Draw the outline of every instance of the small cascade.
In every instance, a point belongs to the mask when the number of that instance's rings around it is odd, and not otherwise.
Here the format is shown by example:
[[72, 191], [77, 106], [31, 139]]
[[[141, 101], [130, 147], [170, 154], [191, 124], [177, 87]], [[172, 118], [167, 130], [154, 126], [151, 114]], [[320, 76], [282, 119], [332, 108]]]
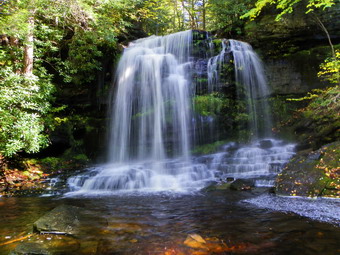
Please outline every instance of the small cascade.
[[221, 45], [221, 50], [219, 54], [210, 58], [207, 65], [208, 87], [208, 92], [214, 92], [220, 90], [223, 82], [220, 81], [221, 77], [221, 73], [226, 64], [225, 61], [227, 55], [231, 54], [235, 72], [235, 81], [239, 99], [245, 99], [247, 107], [247, 112], [249, 116], [249, 128], [252, 139], [267, 137], [271, 136], [271, 128], [272, 126], [268, 103], [266, 98], [271, 94], [267, 85], [262, 64], [258, 56], [249, 44], [241, 41], [229, 39], [230, 40], [222, 40]]
[[235, 40], [228, 40], [229, 48], [233, 55], [236, 85], [238, 89], [239, 97], [244, 93], [247, 105], [247, 110], [250, 118], [249, 125], [251, 133], [253, 139], [261, 138], [271, 136], [271, 130], [272, 126], [270, 113], [267, 98], [270, 93], [265, 76], [262, 63], [258, 56], [249, 44], [247, 43]]
[[219, 80], [221, 68], [223, 67], [225, 57], [226, 49], [226, 45], [225, 40], [222, 40], [221, 46], [222, 48], [221, 53], [217, 55], [212, 57], [208, 60], [207, 68], [208, 84], [208, 92], [211, 93], [216, 91], [219, 87]]
[[204, 156], [206, 162], [210, 169], [213, 169], [219, 172], [218, 176], [222, 179], [226, 179], [230, 177], [235, 178], [251, 178], [256, 179], [255, 186], [269, 187], [274, 185], [274, 177], [281, 171], [283, 167], [295, 153], [295, 144], [287, 144], [280, 140], [272, 139], [264, 139], [262, 140], [258, 140], [248, 145], [239, 146], [234, 143], [227, 144], [223, 149], [223, 151], [215, 154]]

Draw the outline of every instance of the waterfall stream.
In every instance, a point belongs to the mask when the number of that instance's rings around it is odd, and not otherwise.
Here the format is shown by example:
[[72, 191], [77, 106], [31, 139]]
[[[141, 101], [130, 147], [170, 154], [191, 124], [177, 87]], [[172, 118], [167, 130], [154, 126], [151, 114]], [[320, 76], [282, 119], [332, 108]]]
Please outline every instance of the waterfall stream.
[[[293, 154], [292, 146], [284, 144], [280, 147], [280, 141], [270, 140], [271, 146], [261, 149], [261, 142], [257, 142], [256, 138], [269, 136], [271, 127], [269, 109], [265, 99], [269, 94], [260, 60], [249, 44], [233, 40], [223, 40], [221, 53], [207, 60], [208, 92], [214, 92], [219, 86], [219, 73], [224, 64], [225, 54], [232, 54], [235, 71], [236, 83], [246, 95], [247, 108], [250, 116], [250, 128], [254, 138], [252, 145], [239, 146], [226, 157], [223, 152], [213, 159], [211, 164], [191, 156], [192, 142], [194, 138], [195, 120], [192, 110], [192, 100], [195, 90], [192, 79], [193, 59], [191, 53], [193, 46], [193, 31], [186, 31], [164, 36], [153, 36], [132, 42], [122, 55], [117, 70], [111, 118], [108, 158], [108, 163], [88, 170], [85, 174], [81, 174], [70, 178], [67, 182], [75, 194], [87, 194], [108, 193], [116, 191], [192, 191], [201, 189], [210, 182], [227, 176], [251, 178], [255, 176], [271, 175], [274, 164], [282, 166]], [[268, 181], [259, 180], [259, 184], [268, 185]]]

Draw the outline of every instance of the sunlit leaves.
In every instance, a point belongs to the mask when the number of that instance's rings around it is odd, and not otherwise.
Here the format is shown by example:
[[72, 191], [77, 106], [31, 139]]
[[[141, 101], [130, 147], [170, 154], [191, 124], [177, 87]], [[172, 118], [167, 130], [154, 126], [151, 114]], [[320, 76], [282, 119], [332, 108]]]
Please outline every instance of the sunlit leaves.
[[[271, 5], [275, 5], [278, 10], [280, 11], [278, 15], [276, 16], [276, 20], [280, 20], [283, 15], [288, 13], [292, 13], [294, 8], [298, 3], [302, 2], [302, 0], [277, 0], [279, 1], [271, 0], [259, 0], [255, 3], [255, 7], [253, 8], [245, 14], [240, 17], [243, 18], [248, 18], [252, 20], [259, 16], [262, 11], [266, 6]], [[306, 13], [312, 12], [314, 9], [318, 9], [319, 8], [324, 9], [332, 6], [335, 4], [335, 0], [308, 0], [306, 6]]]
[[254, 2], [251, 0], [231, 0], [227, 1], [219, 0], [209, 0], [207, 7], [207, 13], [208, 19], [207, 26], [208, 30], [214, 31], [219, 30], [225, 32], [233, 32], [238, 34], [242, 33], [242, 29], [244, 21], [240, 20], [240, 16], [246, 13], [250, 8], [250, 4]]
[[225, 98], [220, 97], [216, 94], [208, 94], [210, 95], [206, 95], [196, 96], [194, 99], [194, 111], [202, 116], [215, 116], [219, 114], [223, 106], [225, 100], [228, 100]]
[[47, 136], [44, 132], [45, 128], [43, 117], [49, 112], [50, 106], [49, 101], [53, 87], [48, 80], [40, 79], [35, 76], [29, 77], [19, 74], [14, 73], [8, 68], [2, 68], [0, 71], [1, 76], [0, 83], [0, 153], [6, 156], [10, 156], [21, 150], [28, 152], [36, 152], [40, 149], [48, 144]]
[[318, 76], [322, 78], [322, 79], [330, 82], [331, 83], [339, 84], [340, 82], [340, 50], [336, 50], [335, 55], [335, 57], [331, 57], [326, 59], [320, 66], [320, 70], [321, 69], [318, 73]]

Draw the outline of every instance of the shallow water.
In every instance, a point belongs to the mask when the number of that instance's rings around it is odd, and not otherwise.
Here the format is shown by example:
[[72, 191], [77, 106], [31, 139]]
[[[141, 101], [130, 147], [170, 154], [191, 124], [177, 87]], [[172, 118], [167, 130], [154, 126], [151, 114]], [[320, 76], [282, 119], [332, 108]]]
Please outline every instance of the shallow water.
[[[148, 194], [142, 195], [126, 194], [96, 197], [78, 197], [72, 198], [54, 197], [0, 198], [0, 245], [19, 237], [25, 237], [32, 232], [32, 223], [59, 204], [67, 204], [79, 206], [89, 210], [101, 222], [107, 222], [107, 224], [88, 222], [80, 235], [76, 237], [71, 237], [51, 235], [34, 235], [21, 242], [41, 242], [54, 254], [331, 254], [340, 254], [340, 229], [336, 224], [336, 218], [329, 223], [311, 219], [288, 211], [283, 212], [259, 207], [259, 199], [263, 199], [263, 194], [258, 191], [246, 191], [242, 192], [232, 191], [217, 191], [219, 192], [184, 194], [168, 193]], [[235, 248], [213, 253], [209, 251], [190, 248], [183, 244], [189, 234], [197, 234], [206, 240], [214, 240], [217, 244]], [[7, 254], [21, 241], [10, 244], [0, 246], [0, 254]], [[339, 205], [339, 201], [331, 201], [326, 205], [332, 205], [326, 210], [334, 210], [334, 215]]]

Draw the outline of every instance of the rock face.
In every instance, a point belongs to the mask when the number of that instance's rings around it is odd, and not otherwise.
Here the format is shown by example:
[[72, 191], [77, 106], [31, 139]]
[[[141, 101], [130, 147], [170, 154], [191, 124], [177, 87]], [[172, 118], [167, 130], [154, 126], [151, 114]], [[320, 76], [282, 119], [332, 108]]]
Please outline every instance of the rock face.
[[35, 222], [33, 226], [34, 231], [44, 234], [48, 233], [55, 234], [74, 235], [78, 233], [81, 225], [81, 221], [84, 217], [84, 210], [78, 207], [66, 205], [61, 205], [46, 214]]
[[258, 18], [253, 21], [247, 23], [245, 27], [245, 36], [244, 40], [250, 43], [258, 52], [265, 63], [268, 83], [272, 90], [272, 95], [283, 94], [295, 94], [306, 93], [312, 89], [325, 87], [326, 83], [321, 83], [317, 76], [320, 64], [326, 58], [330, 56], [331, 52], [325, 31], [321, 27], [318, 23], [319, 19], [328, 31], [334, 45], [340, 43], [340, 18], [339, 20], [340, 5], [338, 4], [324, 10], [317, 10], [313, 13], [307, 14], [303, 4], [297, 4], [294, 8], [294, 13], [283, 15], [280, 21], [274, 21], [278, 11], [272, 6], [266, 7]]
[[330, 55], [330, 47], [326, 45], [324, 46], [316, 46], [306, 49], [293, 52], [288, 54], [278, 53], [274, 56], [270, 56], [264, 60], [268, 84], [270, 87], [273, 95], [282, 95], [303, 94], [313, 89], [326, 87], [329, 83], [321, 81], [317, 74], [319, 70], [319, 66], [324, 60], [324, 59]]
[[298, 153], [287, 165], [277, 179], [275, 190], [277, 195], [292, 196], [305, 196], [314, 197], [318, 196], [329, 197], [340, 197], [340, 165], [339, 161], [340, 155], [340, 142], [339, 141], [324, 146], [320, 149], [316, 151]]

